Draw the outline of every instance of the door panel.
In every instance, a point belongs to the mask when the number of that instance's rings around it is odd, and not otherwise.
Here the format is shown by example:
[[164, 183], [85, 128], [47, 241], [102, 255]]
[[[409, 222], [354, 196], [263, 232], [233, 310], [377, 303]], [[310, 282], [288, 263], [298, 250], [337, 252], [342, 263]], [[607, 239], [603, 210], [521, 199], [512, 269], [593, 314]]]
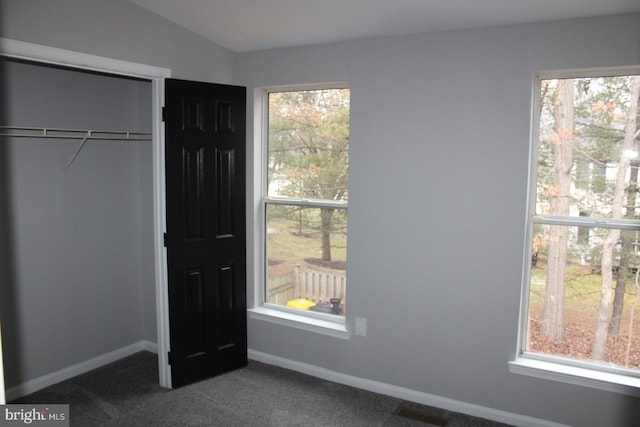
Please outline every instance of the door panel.
[[203, 238], [202, 232], [203, 228], [203, 222], [202, 212], [203, 214], [202, 200], [204, 196], [202, 193], [203, 184], [204, 148], [200, 147], [196, 149], [188, 149], [183, 147], [183, 185], [184, 189], [185, 227], [185, 239], [194, 239]]
[[234, 174], [235, 158], [233, 150], [216, 150], [216, 154], [217, 170], [219, 171], [216, 206], [218, 215], [217, 228], [217, 238], [233, 238], [234, 222], [234, 209], [233, 198], [235, 193], [234, 182], [231, 178]]
[[167, 79], [165, 88], [167, 221], [167, 237], [170, 333], [172, 386], [177, 387], [247, 365], [246, 327], [245, 136], [245, 88], [241, 87]]

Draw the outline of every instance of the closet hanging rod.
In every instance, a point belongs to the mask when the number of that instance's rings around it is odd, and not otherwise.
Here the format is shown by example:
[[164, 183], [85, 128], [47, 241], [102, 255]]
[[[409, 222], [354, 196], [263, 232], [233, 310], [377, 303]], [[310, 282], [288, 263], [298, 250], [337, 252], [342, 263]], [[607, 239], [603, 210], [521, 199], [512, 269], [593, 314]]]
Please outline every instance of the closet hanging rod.
[[0, 126], [0, 136], [42, 138], [69, 139], [82, 139], [128, 141], [150, 141], [152, 137], [151, 133], [122, 131], [85, 130], [81, 129], [48, 128], [30, 127], [5, 126]]

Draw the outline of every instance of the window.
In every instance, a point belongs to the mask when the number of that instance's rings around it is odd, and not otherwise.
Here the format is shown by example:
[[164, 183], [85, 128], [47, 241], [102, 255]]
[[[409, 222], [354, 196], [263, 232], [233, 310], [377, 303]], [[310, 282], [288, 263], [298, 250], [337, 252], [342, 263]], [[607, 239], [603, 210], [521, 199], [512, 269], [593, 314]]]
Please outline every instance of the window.
[[[527, 261], [520, 345], [521, 357], [554, 365], [557, 372], [571, 372], [604, 382], [628, 383], [629, 378], [637, 378], [636, 387], [640, 385], [640, 198], [638, 194], [638, 167], [640, 163], [640, 122], [638, 115], [640, 80], [639, 70], [623, 74], [586, 73], [578, 75], [543, 78], [538, 81], [534, 124], [530, 213], [528, 222], [531, 262]], [[559, 365], [569, 367], [572, 371], [559, 369]]]
[[344, 323], [346, 309], [347, 211], [349, 164], [350, 91], [346, 88], [313, 88], [267, 91], [266, 150], [263, 162], [264, 184], [262, 199], [264, 217], [265, 265], [263, 298], [264, 306], [326, 320]]

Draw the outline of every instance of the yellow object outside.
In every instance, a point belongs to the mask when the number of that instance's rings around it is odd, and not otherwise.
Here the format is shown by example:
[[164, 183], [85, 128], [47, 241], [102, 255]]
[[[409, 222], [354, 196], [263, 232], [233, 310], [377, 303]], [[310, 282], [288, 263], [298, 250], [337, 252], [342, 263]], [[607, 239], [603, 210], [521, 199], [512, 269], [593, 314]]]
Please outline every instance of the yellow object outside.
[[300, 299], [289, 300], [286, 304], [286, 306], [300, 309], [307, 310], [311, 307], [317, 305], [313, 302], [304, 298], [298, 298]]

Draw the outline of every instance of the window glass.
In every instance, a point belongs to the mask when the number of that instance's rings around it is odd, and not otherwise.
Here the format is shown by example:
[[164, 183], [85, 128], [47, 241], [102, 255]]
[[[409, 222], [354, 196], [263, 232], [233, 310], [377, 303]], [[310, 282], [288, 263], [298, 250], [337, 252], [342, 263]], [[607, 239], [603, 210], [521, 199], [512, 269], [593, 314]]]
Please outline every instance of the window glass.
[[[346, 242], [347, 234], [346, 211], [342, 210], [269, 204], [267, 208], [267, 261], [268, 271], [266, 297], [267, 303], [286, 304], [291, 301], [290, 306], [299, 308], [300, 302], [294, 303], [300, 298], [316, 303], [310, 310], [336, 314], [344, 314], [344, 306], [346, 286]], [[341, 300], [330, 307], [332, 298]]]
[[537, 142], [535, 212], [530, 221], [532, 250], [525, 351], [632, 371], [640, 369], [640, 201], [638, 194], [639, 136], [638, 110], [640, 75], [542, 80], [540, 85], [539, 138]]
[[349, 89], [330, 89], [269, 93], [269, 104], [268, 175], [268, 195], [311, 199], [346, 200], [348, 183], [349, 149]]
[[349, 158], [349, 126], [350, 104], [349, 89], [331, 89], [303, 90], [272, 92], [268, 94], [268, 140], [265, 170], [267, 186], [264, 198], [266, 245], [264, 301], [268, 303], [280, 305], [298, 310], [344, 317], [346, 307], [346, 283], [347, 213]]

